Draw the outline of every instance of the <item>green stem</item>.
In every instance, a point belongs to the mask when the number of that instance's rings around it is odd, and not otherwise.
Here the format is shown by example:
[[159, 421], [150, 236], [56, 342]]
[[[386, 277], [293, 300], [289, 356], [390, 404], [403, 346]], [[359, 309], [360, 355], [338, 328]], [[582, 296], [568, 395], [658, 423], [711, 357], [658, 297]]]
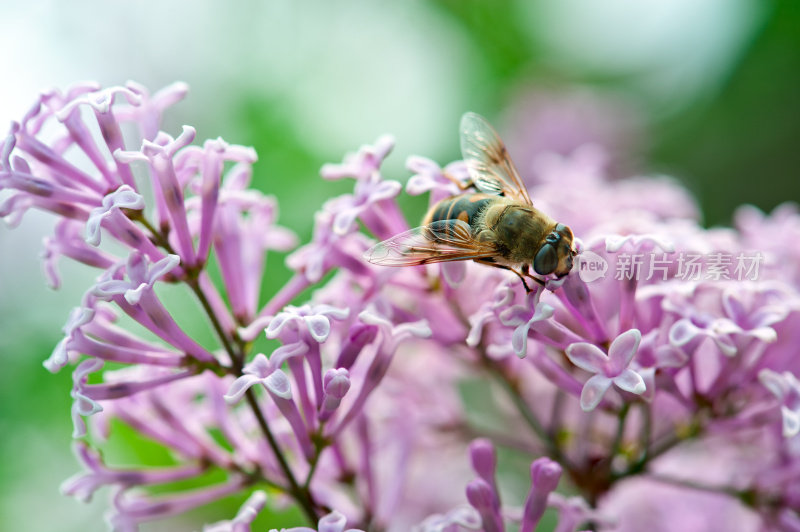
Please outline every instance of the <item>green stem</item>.
[[186, 282], [192, 290], [203, 308], [213, 327], [224, 349], [228, 354], [233, 362], [236, 369], [241, 371], [245, 355], [243, 351], [234, 349], [234, 348], [228, 336], [224, 330], [208, 300], [200, 286], [196, 278], [191, 278], [186, 280]]
[[630, 403], [624, 403], [618, 414], [618, 424], [614, 440], [610, 449], [609, 459], [613, 460], [616, 455], [619, 454], [624, 436], [624, 431], [627, 418], [630, 408]]
[[[258, 424], [279, 464], [290, 486], [285, 488], [297, 502], [311, 523], [316, 523], [320, 516], [316, 510], [316, 505], [307, 486], [300, 486], [293, 473], [259, 406], [254, 390], [250, 387], [244, 395], [256, 419]], [[237, 374], [241, 373], [246, 355], [245, 347], [241, 342], [237, 342], [239, 349], [234, 348], [233, 342], [222, 326], [204, 292], [197, 281], [197, 272], [187, 271], [187, 275], [184, 280], [198, 299], [212, 325], [224, 350], [228, 353], [233, 365], [232, 370]], [[155, 243], [170, 253], [174, 252], [169, 244], [168, 239], [162, 234], [143, 216], [140, 214], [134, 218], [149, 230]], [[272, 485], [276, 484], [266, 481]]]

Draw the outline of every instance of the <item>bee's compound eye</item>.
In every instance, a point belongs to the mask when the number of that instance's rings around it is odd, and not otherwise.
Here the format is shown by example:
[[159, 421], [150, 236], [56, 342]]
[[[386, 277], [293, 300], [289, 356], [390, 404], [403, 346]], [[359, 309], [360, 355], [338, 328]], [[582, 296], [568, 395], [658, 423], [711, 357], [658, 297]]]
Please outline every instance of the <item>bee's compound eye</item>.
[[558, 267], [558, 256], [555, 247], [549, 243], [542, 246], [534, 258], [533, 265], [535, 272], [541, 275], [546, 275], [551, 273]]

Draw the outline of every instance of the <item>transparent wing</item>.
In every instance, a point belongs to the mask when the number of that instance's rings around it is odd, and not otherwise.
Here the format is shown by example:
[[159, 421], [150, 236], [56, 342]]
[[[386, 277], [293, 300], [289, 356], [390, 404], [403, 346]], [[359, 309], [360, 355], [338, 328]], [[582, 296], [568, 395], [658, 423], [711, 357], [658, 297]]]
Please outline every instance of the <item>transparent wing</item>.
[[458, 220], [434, 221], [426, 226], [418, 227], [397, 235], [374, 246], [364, 253], [364, 258], [374, 264], [389, 266], [409, 266], [440, 262], [466, 260], [496, 256], [498, 252], [492, 243], [478, 241], [472, 236], [470, 226], [465, 222]]
[[532, 204], [530, 197], [525, 186], [508, 154], [506, 147], [490, 124], [482, 117], [476, 113], [468, 112], [463, 115], [460, 126], [461, 144], [462, 155], [467, 165], [471, 177], [477, 189], [487, 194], [502, 195], [528, 204]]

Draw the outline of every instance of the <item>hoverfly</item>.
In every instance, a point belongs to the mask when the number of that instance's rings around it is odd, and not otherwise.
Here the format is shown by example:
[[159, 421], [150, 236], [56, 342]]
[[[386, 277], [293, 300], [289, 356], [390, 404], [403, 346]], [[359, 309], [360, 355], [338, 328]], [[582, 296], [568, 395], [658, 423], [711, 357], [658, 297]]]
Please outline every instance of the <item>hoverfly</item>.
[[421, 226], [394, 236], [372, 247], [363, 255], [370, 263], [387, 266], [409, 266], [451, 261], [473, 260], [479, 263], [512, 271], [521, 279], [526, 291], [530, 292], [526, 277], [544, 286], [544, 280], [532, 275], [529, 268], [542, 277], [553, 274], [558, 278], [566, 276], [573, 267], [573, 258], [577, 253], [573, 244], [573, 234], [569, 227], [556, 221], [534, 207], [527, 191], [503, 143], [491, 125], [480, 115], [468, 111], [461, 119], [460, 128], [462, 156], [468, 167], [470, 179], [464, 184], [448, 176], [463, 192], [472, 187], [477, 192], [466, 192], [440, 201], [432, 206], [424, 218]]

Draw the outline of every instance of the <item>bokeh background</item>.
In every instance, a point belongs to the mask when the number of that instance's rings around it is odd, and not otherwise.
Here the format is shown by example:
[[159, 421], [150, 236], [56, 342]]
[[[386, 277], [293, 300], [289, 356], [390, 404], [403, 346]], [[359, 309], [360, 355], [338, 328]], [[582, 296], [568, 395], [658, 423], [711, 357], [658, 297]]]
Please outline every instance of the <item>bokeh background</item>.
[[[642, 173], [672, 175], [696, 195], [706, 225], [728, 225], [738, 204], [751, 203], [765, 210], [800, 197], [800, 3], [792, 0], [441, 0], [304, 2], [243, 0], [226, 2], [50, 0], [0, 3], [0, 49], [3, 55], [0, 88], [0, 123], [21, 118], [40, 89], [93, 79], [107, 86], [133, 79], [155, 90], [178, 79], [190, 83], [191, 95], [168, 113], [164, 129], [175, 134], [183, 123], [197, 127], [199, 139], [222, 137], [228, 142], [255, 146], [260, 158], [255, 167], [255, 186], [280, 198], [282, 224], [296, 231], [302, 243], [310, 237], [314, 211], [329, 196], [344, 192], [349, 184], [319, 180], [318, 168], [386, 132], [398, 140], [385, 169], [386, 177], [406, 181], [405, 158], [414, 153], [445, 163], [458, 158], [457, 121], [465, 110], [481, 112], [497, 126], [523, 174], [534, 171], [531, 154], [547, 150], [567, 154], [586, 142], [601, 145], [609, 155], [609, 172], [619, 178]], [[59, 495], [58, 484], [79, 469], [70, 452], [70, 373], [51, 375], [40, 365], [60, 338], [60, 329], [94, 273], [65, 264], [63, 289], [48, 291], [38, 261], [39, 248], [53, 221], [31, 212], [18, 229], [0, 229], [0, 530], [65, 531], [103, 530], [104, 496], [87, 506]], [[120, 463], [158, 460], [158, 449], [122, 432], [121, 444], [108, 450]], [[211, 515], [234, 515], [239, 499], [195, 515], [199, 522]], [[288, 277], [276, 255], [265, 292]], [[420, 199], [405, 203], [410, 218], [422, 217], [425, 205]], [[290, 514], [281, 516], [272, 526], [289, 525]]]

